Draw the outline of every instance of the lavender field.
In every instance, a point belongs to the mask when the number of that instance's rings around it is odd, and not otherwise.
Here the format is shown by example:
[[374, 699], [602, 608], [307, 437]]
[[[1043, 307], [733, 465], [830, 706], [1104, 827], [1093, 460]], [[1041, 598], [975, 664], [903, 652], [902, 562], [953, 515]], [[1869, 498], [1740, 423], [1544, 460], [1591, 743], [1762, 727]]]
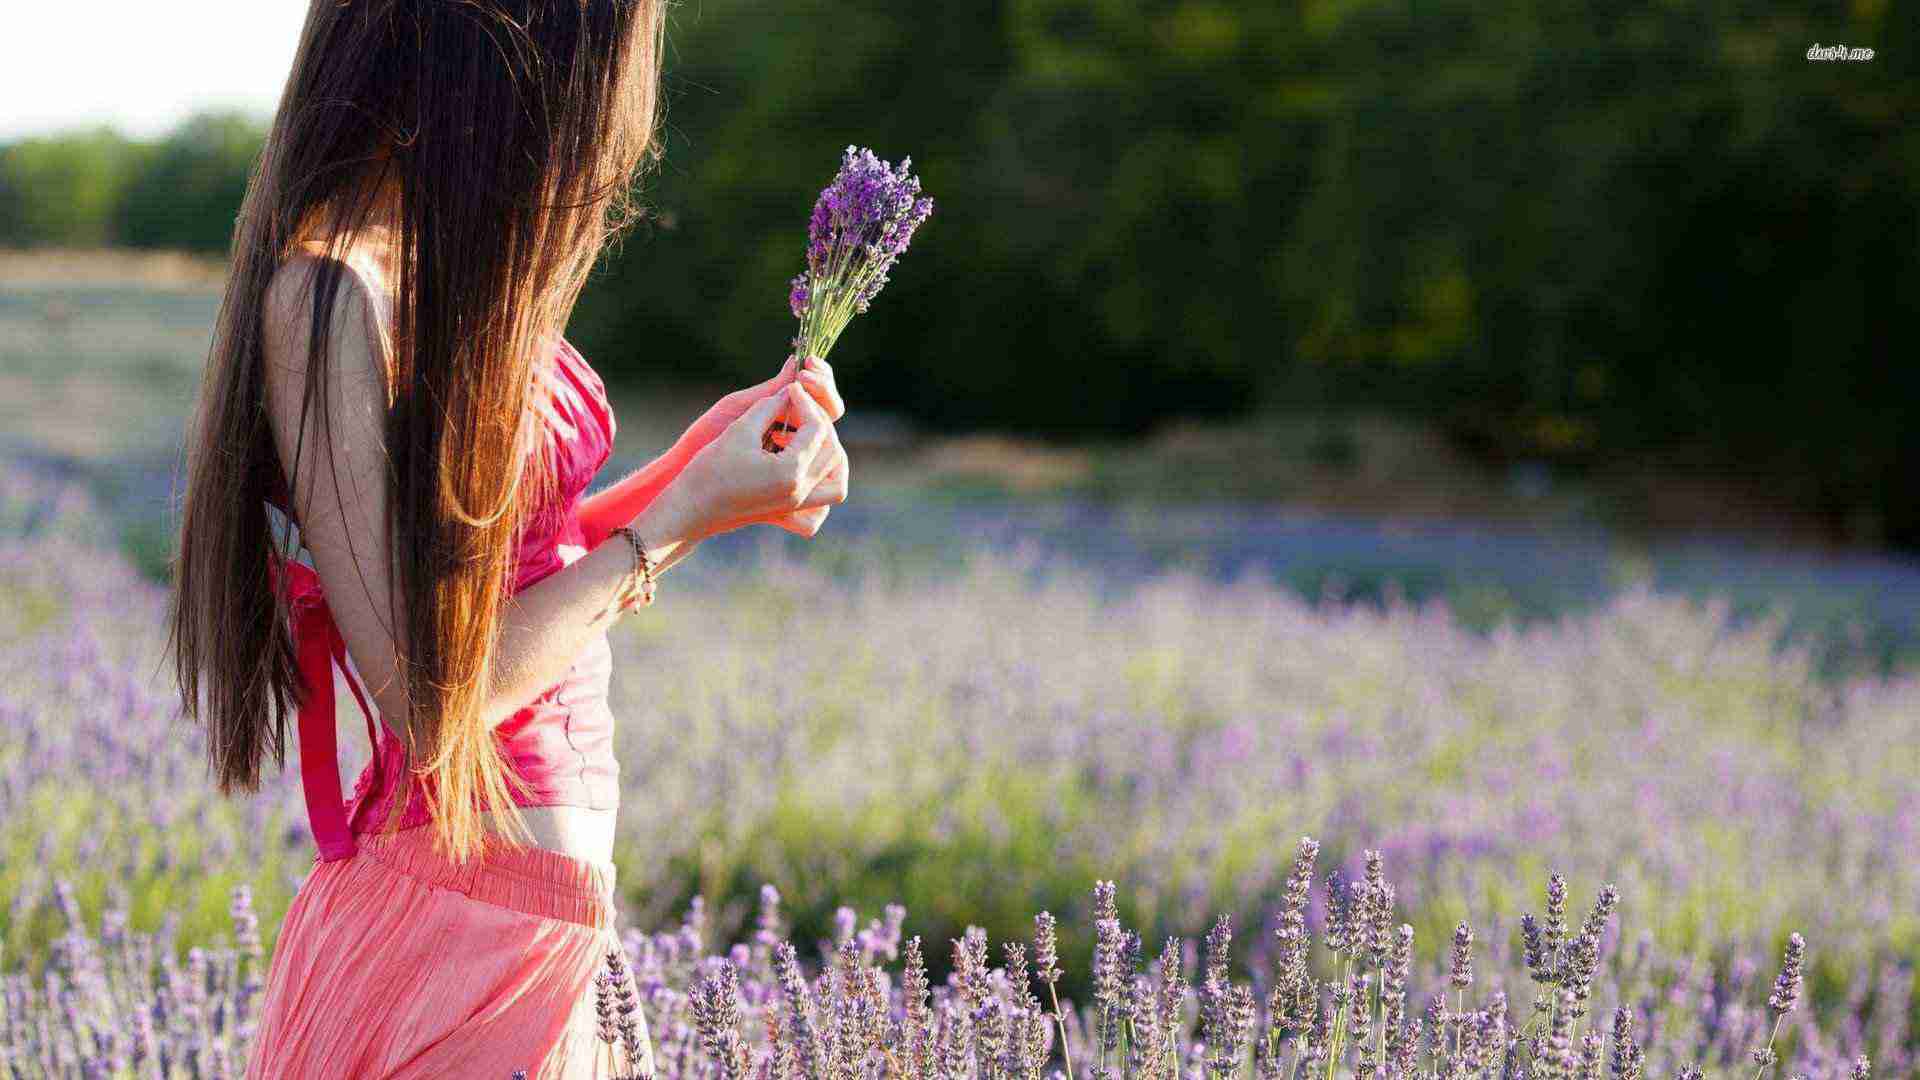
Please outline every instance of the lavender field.
[[[824, 1029], [779, 1053], [830, 1047], [886, 1072], [862, 1025], [909, 1024], [946, 1075], [1034, 1075], [1066, 1064], [1024, 995], [1045, 987], [987, 973], [975, 936], [1032, 943], [1037, 910], [1059, 916], [1061, 983], [1069, 1051], [1083, 1073], [1108, 1045], [1108, 1064], [1146, 1077], [1173, 1064], [1139, 1048], [1148, 1011], [1183, 1068], [1221, 1073], [1226, 1052], [1250, 1068], [1311, 1064], [1318, 1074], [1386, 1065], [1388, 1043], [1389, 979], [1414, 980], [1402, 1012], [1429, 1019], [1464, 1075], [1497, 1075], [1513, 1046], [1537, 1076], [1580, 1065], [1588, 1033], [1641, 1047], [1648, 1076], [1700, 1062], [1714, 1075], [1750, 1075], [1772, 1022], [1788, 1070], [1841, 1077], [1865, 1054], [1878, 1075], [1907, 1076], [1913, 1064], [1920, 850], [1920, 679], [1909, 673], [1829, 679], [1777, 620], [1737, 622], [1720, 606], [1630, 588], [1579, 614], [1477, 632], [1442, 605], [1311, 603], [1270, 577], [1165, 569], [1122, 585], [1035, 547], [981, 547], [942, 572], [847, 572], [861, 558], [798, 558], [779, 542], [685, 564], [655, 613], [615, 630], [623, 789], [619, 870], [631, 961], [664, 1072], [715, 1076], [732, 1043], [701, 1044], [696, 1018], [713, 1027], [731, 976], [698, 956], [734, 949], [747, 1054], [772, 1067], [764, 1026], [795, 1027], [767, 950], [790, 934], [811, 964], [848, 939], [878, 964], [916, 935], [937, 984], [932, 1014], [910, 1009], [898, 978], [848, 960], [816, 988]], [[280, 915], [312, 856], [291, 775], [251, 799], [223, 802], [210, 793], [197, 736], [174, 717], [160, 667], [162, 590], [99, 538], [101, 510], [84, 491], [36, 470], [12, 469], [0, 478], [0, 964], [8, 973], [0, 1045], [83, 1072], [86, 1056], [131, 1067], [141, 1034], [178, 1069], [218, 1075], [244, 1057], [247, 1018]], [[1289, 880], [1301, 834], [1320, 842], [1319, 866], [1364, 883], [1363, 851], [1376, 849], [1395, 890], [1388, 908], [1374, 889], [1366, 948], [1325, 955], [1342, 915]], [[1558, 872], [1573, 896], [1554, 961], [1528, 960], [1523, 911], [1552, 919], [1542, 891]], [[1352, 1001], [1339, 1029], [1270, 1031], [1276, 986], [1308, 985], [1324, 1020]], [[1777, 1014], [1766, 1005], [1790, 932], [1805, 936], [1804, 1002]], [[1223, 913], [1231, 918], [1235, 975], [1208, 977], [1199, 940]], [[1458, 923], [1471, 924], [1478, 978], [1456, 996], [1443, 971]], [[1185, 938], [1185, 991], [1152, 958], [1169, 935]], [[1619, 891], [1584, 952], [1578, 929], [1604, 884]], [[1288, 955], [1288, 925], [1313, 938], [1310, 979]], [[1578, 1024], [1557, 1002], [1586, 963]], [[778, 917], [757, 914], [764, 884], [781, 897]], [[236, 889], [247, 895], [236, 953]], [[673, 929], [697, 896], [695, 926]]]
[[[1893, 558], [1784, 552], [1714, 537], [1631, 546], [1593, 527], [1576, 495], [1544, 497], [1572, 528], [1502, 528], [1248, 503], [1011, 497], [990, 478], [1055, 477], [1061, 463], [956, 440], [894, 459], [857, 409], [844, 423], [867, 480], [815, 543], [761, 530], [716, 538], [672, 575], [655, 610], [615, 630], [623, 792], [619, 869], [627, 951], [606, 976], [604, 1037], [618, 1045], [645, 1013], [661, 1077], [970, 1077], [1481, 1076], [1816, 1077], [1913, 1075], [1920, 1027], [1920, 566]], [[313, 855], [292, 770], [247, 800], [212, 796], [198, 736], [175, 717], [159, 640], [172, 472], [216, 294], [206, 282], [21, 285], [0, 290], [0, 1076], [226, 1076], [240, 1072], [277, 924]], [[1359, 473], [1314, 473], [1309, 429], [1274, 429], [1230, 455], [1278, 471], [1214, 487], [1431, 493], [1442, 502], [1495, 505], [1507, 496], [1422, 470], [1429, 449], [1370, 441]], [[614, 473], [671, 441], [692, 405], [624, 402]], [[1081, 493], [1203, 475], [1204, 458], [1094, 460]], [[360, 723], [347, 715], [344, 768], [358, 769]], [[1308, 888], [1297, 865], [1303, 834], [1318, 844]]]

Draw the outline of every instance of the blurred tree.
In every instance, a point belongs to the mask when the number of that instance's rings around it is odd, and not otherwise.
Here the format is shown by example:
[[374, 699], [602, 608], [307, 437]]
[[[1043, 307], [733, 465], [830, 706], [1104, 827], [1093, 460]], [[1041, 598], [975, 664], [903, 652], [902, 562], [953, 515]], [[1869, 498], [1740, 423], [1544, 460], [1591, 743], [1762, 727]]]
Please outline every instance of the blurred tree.
[[[1837, 533], [1920, 546], [1920, 505], [1897, 493], [1920, 464], [1920, 446], [1905, 418], [1920, 401], [1920, 374], [1895, 358], [1912, 353], [1912, 315], [1901, 299], [1920, 273], [1913, 241], [1920, 198], [1920, 139], [1901, 123], [1920, 103], [1914, 68], [1915, 25], [1876, 3], [1822, 4], [1794, 13], [1752, 4], [1360, 4], [1298, 7], [1298, 37], [1323, 41], [1297, 64], [1302, 86], [1279, 100], [1281, 115], [1318, 126], [1310, 190], [1293, 223], [1277, 275], [1281, 300], [1302, 326], [1277, 388], [1315, 369], [1338, 369], [1317, 384], [1421, 410], [1485, 456], [1744, 471], [1779, 485], [1784, 496], [1828, 511]], [[1809, 63], [1807, 46], [1842, 40], [1878, 49], [1869, 63]]]
[[1278, 17], [1225, 5], [1186, 3], [1143, 14], [1138, 3], [1075, 4], [1035, 0], [916, 10], [871, 1], [774, 9], [737, 2], [706, 2], [675, 27], [673, 133], [666, 169], [651, 188], [665, 225], [648, 244], [633, 244], [582, 306], [577, 332], [606, 351], [645, 339], [650, 370], [686, 366], [673, 349], [697, 348], [742, 378], [776, 365], [792, 331], [783, 284], [801, 265], [806, 214], [846, 143], [859, 142], [892, 159], [910, 153], [939, 208], [881, 299], [844, 341], [836, 358], [868, 397], [940, 426], [1011, 425], [1042, 434], [1109, 434], [1138, 429], [1172, 413], [1224, 413], [1251, 405], [1256, 365], [1280, 363], [1286, 343], [1258, 269], [1265, 252], [1278, 245], [1285, 218], [1258, 204], [1274, 185], [1286, 148], [1249, 136], [1257, 89], [1275, 77], [1264, 56]]
[[117, 212], [117, 232], [122, 243], [136, 247], [227, 251], [237, 210], [245, 192], [249, 173], [265, 137], [265, 125], [249, 114], [234, 112], [197, 114], [164, 139], [127, 190]]
[[114, 242], [113, 217], [124, 190], [140, 166], [144, 148], [103, 127], [80, 132], [24, 139], [0, 148], [0, 241], [21, 246], [98, 246]]

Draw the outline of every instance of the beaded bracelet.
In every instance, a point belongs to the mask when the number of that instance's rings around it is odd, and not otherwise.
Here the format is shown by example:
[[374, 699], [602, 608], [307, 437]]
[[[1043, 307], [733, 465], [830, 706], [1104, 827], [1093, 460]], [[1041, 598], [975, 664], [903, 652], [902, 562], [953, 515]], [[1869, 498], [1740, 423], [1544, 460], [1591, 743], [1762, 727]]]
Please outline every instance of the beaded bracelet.
[[[619, 606], [622, 611], [629, 611], [653, 604], [656, 584], [653, 567], [645, 552], [644, 545], [634, 530], [628, 526], [622, 526], [613, 530], [625, 536], [633, 552], [634, 558], [634, 567], [621, 591]], [[640, 589], [640, 598], [638, 604], [633, 603], [634, 578], [638, 578]]]

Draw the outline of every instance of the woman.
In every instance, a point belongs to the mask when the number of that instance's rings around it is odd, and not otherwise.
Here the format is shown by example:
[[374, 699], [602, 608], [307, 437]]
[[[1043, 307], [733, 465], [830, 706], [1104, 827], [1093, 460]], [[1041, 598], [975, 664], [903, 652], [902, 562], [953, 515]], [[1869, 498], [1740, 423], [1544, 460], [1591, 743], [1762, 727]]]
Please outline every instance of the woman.
[[[256, 787], [266, 755], [284, 764], [287, 714], [296, 707], [303, 786], [319, 855], [278, 936], [249, 1075], [259, 1077], [595, 1076], [651, 1072], [651, 1059], [617, 1063], [594, 1035], [593, 978], [611, 947], [612, 837], [618, 790], [607, 701], [610, 622], [650, 604], [656, 579], [713, 533], [766, 522], [810, 538], [848, 491], [849, 465], [832, 427], [845, 408], [823, 361], [789, 362], [773, 380], [722, 398], [657, 460], [599, 493], [582, 494], [609, 452], [615, 424], [599, 378], [560, 333], [595, 257], [627, 219], [626, 191], [654, 150], [662, 0], [313, 0], [285, 94], [237, 222], [232, 268], [193, 432], [170, 629], [185, 711], [206, 726], [213, 769], [224, 792]], [[337, 678], [359, 699], [376, 752], [349, 799], [340, 792], [332, 701]], [[280, 508], [312, 563], [294, 561], [291, 529], [273, 529], [267, 506]]]

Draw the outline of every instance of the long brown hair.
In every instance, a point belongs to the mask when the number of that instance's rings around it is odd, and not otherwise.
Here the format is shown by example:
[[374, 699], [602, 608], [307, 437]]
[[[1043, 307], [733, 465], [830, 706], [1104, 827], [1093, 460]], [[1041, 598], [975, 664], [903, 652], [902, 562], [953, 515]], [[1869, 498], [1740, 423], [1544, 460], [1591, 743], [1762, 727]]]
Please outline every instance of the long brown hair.
[[333, 258], [316, 263], [302, 425], [317, 400], [325, 410], [330, 331], [345, 249], [370, 219], [379, 189], [397, 189], [397, 272], [388, 354], [388, 522], [396, 596], [406, 598], [405, 625], [395, 633], [411, 711], [405, 722], [442, 850], [464, 861], [486, 844], [480, 813], [498, 811], [513, 835], [526, 834], [507, 787], [508, 770], [481, 712], [530, 493], [523, 483], [546, 472], [527, 465], [539, 446], [527, 403], [535, 352], [561, 330], [602, 248], [633, 219], [632, 182], [656, 151], [664, 0], [312, 0], [288, 82], [236, 222], [229, 277], [188, 442], [187, 480], [174, 568], [170, 643], [186, 716], [205, 722], [211, 766], [223, 793], [257, 788], [265, 756], [284, 768], [287, 719], [302, 690], [286, 621], [286, 597], [272, 589], [269, 562], [288, 542], [272, 535], [265, 503], [280, 467], [264, 399], [263, 304], [273, 273], [318, 220]]

